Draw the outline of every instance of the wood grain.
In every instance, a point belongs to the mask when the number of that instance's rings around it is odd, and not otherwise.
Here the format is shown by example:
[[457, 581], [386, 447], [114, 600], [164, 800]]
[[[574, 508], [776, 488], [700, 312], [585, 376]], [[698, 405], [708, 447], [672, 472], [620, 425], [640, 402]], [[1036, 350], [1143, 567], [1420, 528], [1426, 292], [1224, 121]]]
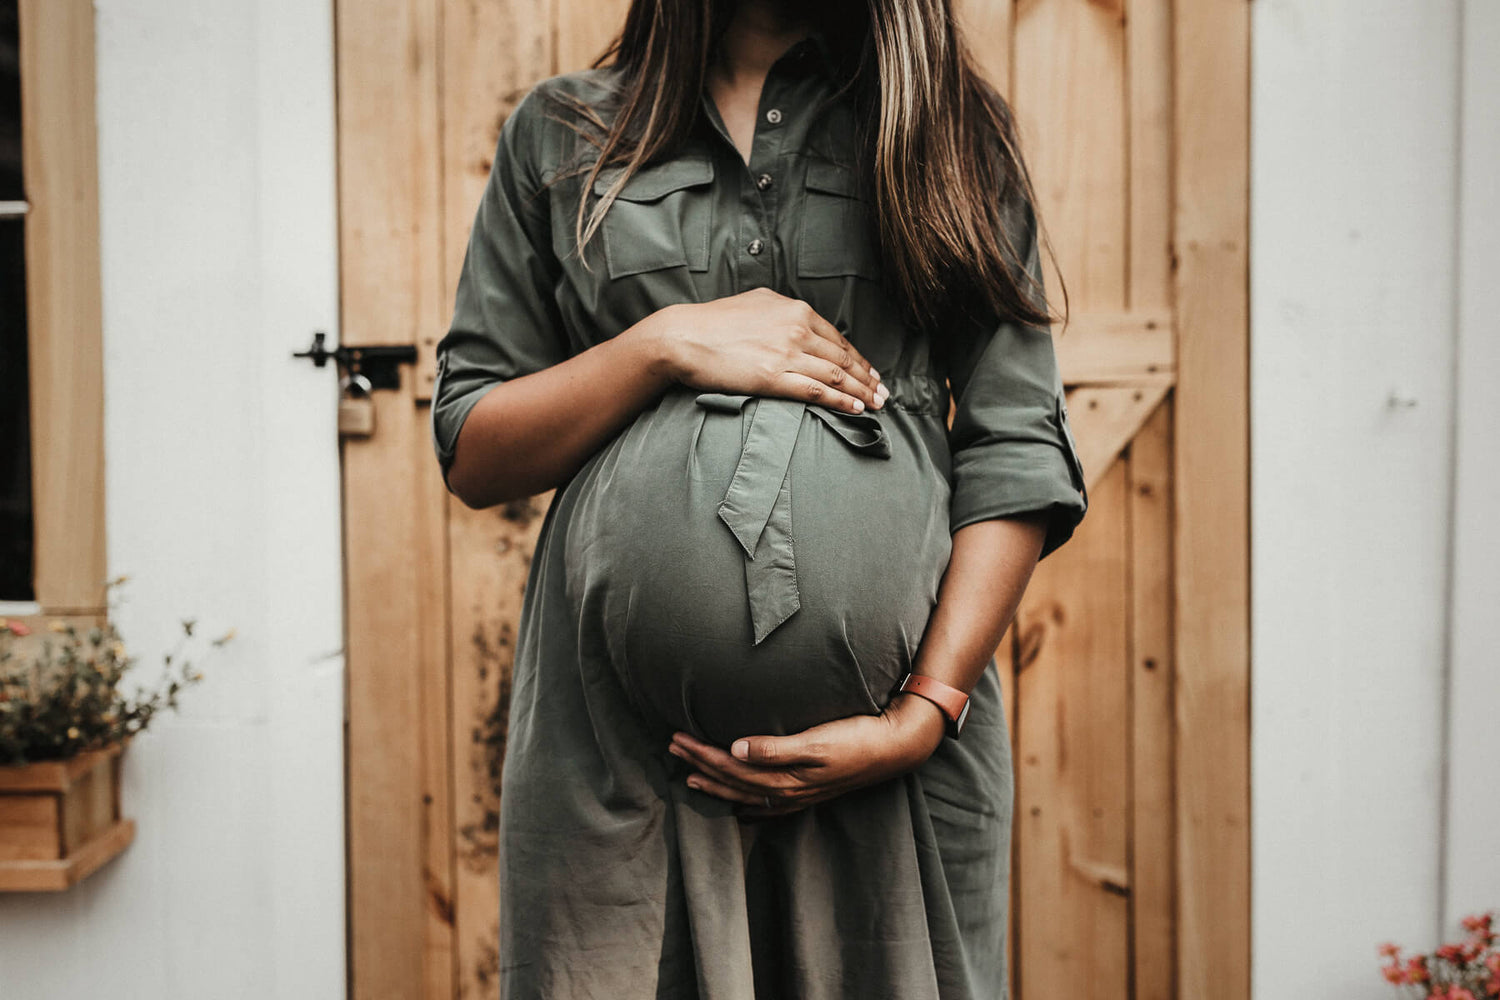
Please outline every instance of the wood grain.
[[455, 498], [450, 501], [449, 542], [453, 594], [449, 614], [454, 666], [453, 751], [455, 766], [455, 816], [453, 845], [457, 862], [455, 919], [459, 996], [467, 998], [498, 998], [499, 876], [497, 865], [499, 807], [512, 675], [521, 607], [534, 548], [551, 492], [482, 511], [470, 510]]
[[39, 892], [55, 892], [69, 889], [125, 850], [133, 841], [136, 830], [135, 820], [123, 819], [113, 824], [104, 832], [85, 844], [68, 857], [55, 860], [18, 860], [0, 865], [0, 891]]
[[1166, 310], [1134, 310], [1115, 313], [1086, 313], [1069, 318], [1066, 328], [1056, 338], [1057, 358], [1066, 384], [1146, 384], [1169, 385], [1175, 380], [1175, 340], [1172, 315]]
[[1093, 492], [1091, 512], [1070, 543], [1038, 566], [1019, 619], [1017, 806], [1020, 979], [1020, 997], [1070, 995], [1102, 1000], [1128, 997], [1128, 898], [1131, 890], [1127, 860], [1129, 744], [1126, 720], [1129, 604], [1127, 552], [1127, 480], [1124, 465], [1116, 465]]
[[55, 860], [67, 853], [62, 846], [60, 808], [63, 796], [36, 792], [32, 794], [0, 794], [0, 862], [42, 860]]
[[1131, 628], [1130, 641], [1130, 832], [1132, 984], [1134, 1000], [1168, 1000], [1176, 996], [1175, 857], [1173, 683], [1172, 410], [1170, 401], [1158, 406], [1131, 441], [1128, 466]]
[[554, 0], [553, 28], [555, 44], [554, 72], [567, 72], [588, 67], [621, 31], [629, 5], [628, 0]]
[[[442, 853], [434, 854], [433, 837], [446, 826], [433, 775], [448, 768], [433, 756], [447, 741], [430, 733], [446, 698], [440, 618], [431, 617], [435, 570], [430, 486], [431, 449], [425, 411], [416, 409], [414, 380], [406, 377], [400, 390], [374, 393], [377, 435], [342, 442], [347, 593], [348, 819], [351, 995], [356, 998], [412, 998], [451, 994], [452, 958], [447, 946], [433, 938], [434, 901], [448, 882]], [[442, 323], [441, 185], [438, 53], [440, 11], [437, 0], [341, 0], [337, 8], [338, 107], [342, 344], [411, 344]]]
[[1111, 472], [1114, 464], [1167, 393], [1165, 385], [1141, 385], [1137, 386], [1099, 386], [1076, 389], [1068, 394], [1069, 422], [1075, 436], [1087, 487], [1090, 491]]
[[[438, 471], [426, 430], [427, 409], [419, 408], [413, 413], [419, 428], [410, 457], [415, 490], [414, 530], [417, 540], [414, 563], [418, 620], [424, 624], [416, 633], [418, 645], [417, 672], [422, 679], [420, 704], [422, 755], [422, 835], [424, 896], [424, 997], [446, 998], [455, 995], [459, 956], [455, 944], [457, 877], [453, 847], [455, 786], [459, 775], [452, 753], [454, 676], [447, 620], [451, 604], [447, 509], [450, 497]], [[420, 382], [413, 386], [414, 394], [420, 391]]]
[[69, 888], [125, 849], [133, 837], [134, 823], [121, 817], [119, 792], [122, 743], [83, 753], [66, 759], [0, 767], [0, 891], [59, 891]]
[[32, 436], [31, 450], [35, 543], [34, 595], [45, 613], [104, 614], [106, 562], [104, 476], [103, 371], [97, 150], [94, 12], [92, 0], [21, 0], [18, 10], [21, 44], [22, 147], [29, 212], [25, 221], [26, 284]]
[[1129, 260], [1128, 302], [1133, 311], [1169, 311], [1174, 300], [1172, 281], [1172, 79], [1172, 5], [1170, 0], [1130, 0], [1128, 8], [1127, 39]]
[[1177, 258], [1178, 370], [1175, 494], [1177, 791], [1179, 916], [1179, 989], [1182, 996], [1245, 1000], [1249, 997], [1249, 580], [1248, 453], [1248, 108], [1249, 6], [1235, 0], [1176, 5], [1174, 115], [1176, 141], [1174, 227]]
[[[551, 24], [553, 0], [510, 0], [482, 3], [443, 0], [442, 11], [441, 95], [443, 207], [443, 299], [446, 319], [451, 308], [473, 218], [490, 171], [501, 124], [528, 89], [551, 72], [554, 51]], [[446, 324], [437, 324], [418, 341], [418, 400], [430, 400], [434, 374], [436, 341], [446, 330]], [[504, 58], [495, 57], [503, 46]]]
[[1012, 51], [1014, 35], [1013, 24], [1015, 9], [1014, 0], [957, 0], [954, 5], [956, 22], [975, 59], [980, 71], [1002, 95], [1012, 95]]
[[1057, 268], [1044, 256], [1048, 293], [1061, 300], [1058, 270], [1065, 279], [1072, 310], [1122, 310], [1126, 305], [1127, 247], [1127, 184], [1124, 17], [1117, 5], [1056, 0], [1033, 0], [1016, 8], [1013, 68], [1016, 114], [1021, 127], [1021, 141], [1033, 175], [1043, 225], [1052, 236]]
[[[476, 513], [446, 492], [434, 463], [422, 470], [443, 515], [443, 534], [435, 541], [445, 554], [447, 606], [434, 609], [434, 620], [445, 620], [452, 680], [449, 727], [444, 734], [451, 762], [452, 802], [445, 847], [452, 862], [451, 932], [456, 974], [452, 995], [468, 998], [498, 997], [499, 881], [496, 854], [500, 780], [514, 643], [524, 585], [546, 497]], [[489, 173], [501, 126], [529, 87], [553, 72], [553, 0], [518, 0], [481, 4], [445, 0], [443, 11], [441, 114], [443, 124], [444, 234], [444, 301], [451, 304], [477, 206]]]

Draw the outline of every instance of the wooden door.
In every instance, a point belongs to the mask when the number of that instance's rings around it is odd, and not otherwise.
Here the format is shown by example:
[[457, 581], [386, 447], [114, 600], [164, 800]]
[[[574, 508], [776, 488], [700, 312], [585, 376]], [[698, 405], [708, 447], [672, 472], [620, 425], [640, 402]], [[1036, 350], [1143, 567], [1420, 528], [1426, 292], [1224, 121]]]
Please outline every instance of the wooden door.
[[[998, 649], [1016, 748], [1015, 893], [1011, 940], [1016, 997], [1249, 997], [1247, 343], [1248, 9], [1236, 0], [959, 0], [961, 14], [988, 73], [1016, 103], [1047, 226], [1071, 297], [1072, 319], [1058, 340], [1074, 426], [1090, 481], [1092, 508], [1076, 539], [1040, 567], [1012, 631]], [[431, 453], [427, 421], [436, 342], [445, 330], [467, 234], [503, 118], [536, 79], [587, 65], [622, 23], [625, 0], [337, 0], [343, 316], [346, 344], [417, 344], [420, 358], [398, 390], [375, 393], [377, 433], [344, 441], [349, 629], [349, 842], [352, 993], [358, 998], [496, 997], [496, 826], [510, 666], [528, 561], [549, 495], [475, 512], [445, 494]]]

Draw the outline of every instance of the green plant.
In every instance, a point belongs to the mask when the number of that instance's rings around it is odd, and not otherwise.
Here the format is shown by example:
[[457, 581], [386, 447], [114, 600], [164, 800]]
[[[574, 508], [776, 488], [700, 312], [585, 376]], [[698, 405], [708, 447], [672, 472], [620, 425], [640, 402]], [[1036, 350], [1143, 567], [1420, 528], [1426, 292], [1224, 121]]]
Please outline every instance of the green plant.
[[[122, 692], [120, 684], [135, 663], [112, 621], [84, 630], [57, 618], [48, 623], [53, 636], [42, 637], [37, 651], [24, 657], [17, 654], [15, 640], [32, 633], [25, 624], [0, 619], [0, 765], [63, 759], [120, 742], [147, 728], [158, 711], [168, 708], [177, 710], [180, 691], [204, 678], [182, 654], [184, 644], [193, 637], [196, 619], [181, 620], [183, 634], [172, 651], [166, 654], [163, 675], [154, 687]], [[233, 638], [234, 628], [210, 642], [216, 649]], [[110, 594], [129, 577], [121, 575], [105, 584]]]

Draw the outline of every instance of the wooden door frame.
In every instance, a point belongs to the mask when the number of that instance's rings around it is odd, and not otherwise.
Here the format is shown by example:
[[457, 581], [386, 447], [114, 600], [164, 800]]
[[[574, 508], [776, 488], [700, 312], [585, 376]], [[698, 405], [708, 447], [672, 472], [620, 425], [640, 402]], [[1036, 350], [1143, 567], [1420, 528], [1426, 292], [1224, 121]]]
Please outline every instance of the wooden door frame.
[[1177, 996], [1248, 1000], [1250, 993], [1250, 774], [1249, 267], [1249, 104], [1250, 6], [1242, 0], [1194, 0], [1174, 5], [1174, 254], [1176, 323], [1174, 604], [1178, 925]]

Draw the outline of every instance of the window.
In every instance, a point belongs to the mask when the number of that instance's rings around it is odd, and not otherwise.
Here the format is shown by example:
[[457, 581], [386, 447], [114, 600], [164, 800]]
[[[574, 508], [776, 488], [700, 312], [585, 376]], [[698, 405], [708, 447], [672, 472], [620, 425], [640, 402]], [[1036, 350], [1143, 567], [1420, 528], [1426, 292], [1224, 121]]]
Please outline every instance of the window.
[[0, 615], [10, 618], [69, 617], [85, 622], [105, 616], [102, 367], [93, 0], [0, 0]]
[[0, 0], [0, 601], [31, 601], [35, 598], [33, 574], [34, 529], [32, 503], [30, 403], [25, 274], [25, 235], [26, 209], [21, 142], [21, 82], [17, 0]]

